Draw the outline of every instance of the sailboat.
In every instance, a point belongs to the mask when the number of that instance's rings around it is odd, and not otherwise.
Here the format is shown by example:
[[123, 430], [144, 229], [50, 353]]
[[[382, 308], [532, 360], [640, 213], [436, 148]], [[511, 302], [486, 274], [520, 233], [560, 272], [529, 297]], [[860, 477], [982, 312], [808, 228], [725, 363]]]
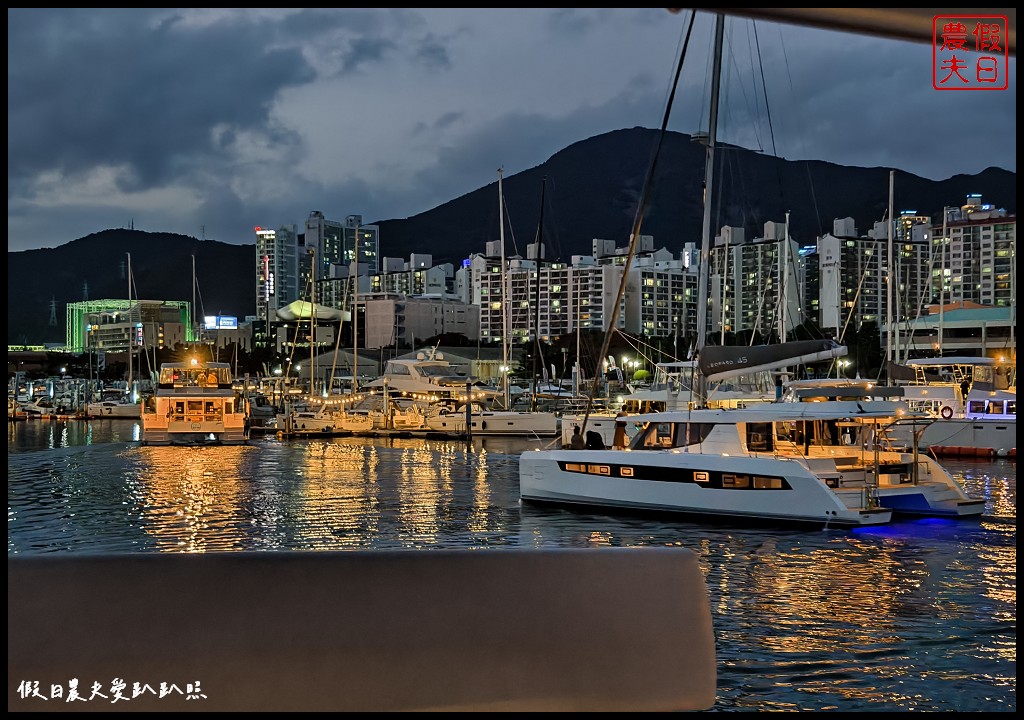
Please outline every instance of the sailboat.
[[117, 419], [140, 420], [142, 415], [142, 404], [134, 400], [134, 347], [135, 341], [134, 330], [131, 326], [134, 315], [132, 306], [133, 288], [133, 280], [131, 268], [131, 258], [129, 252], [127, 260], [128, 294], [129, 309], [128, 313], [129, 325], [127, 348], [128, 366], [127, 389], [111, 388], [102, 390], [98, 398], [86, 404], [85, 409], [86, 417], [90, 419]]
[[[432, 414], [424, 419], [428, 429], [439, 432], [488, 436], [552, 437], [559, 435], [560, 419], [555, 413], [544, 411], [518, 411], [509, 409], [511, 404], [508, 371], [502, 372], [501, 409], [491, 409], [472, 401], [467, 415], [463, 406], [448, 412]], [[503, 173], [499, 167], [498, 175], [500, 258], [503, 368], [509, 368], [509, 312], [508, 271], [505, 260]]]
[[[527, 451], [520, 456], [520, 497], [523, 502], [676, 514], [701, 519], [798, 524], [820, 527], [855, 527], [885, 524], [898, 512], [958, 516], [980, 513], [980, 501], [969, 498], [942, 467], [929, 458], [883, 447], [881, 430], [907, 418], [918, 422], [925, 417], [897, 401], [839, 400], [761, 403], [744, 408], [708, 409], [707, 383], [752, 370], [791, 366], [799, 356], [821, 359], [846, 350], [832, 342], [800, 346], [801, 353], [790, 357], [789, 350], [749, 347], [713, 349], [705, 344], [710, 235], [710, 204], [724, 19], [719, 13], [716, 24], [710, 131], [707, 152], [705, 208], [698, 295], [698, 366], [692, 405], [686, 409], [629, 416], [618, 420], [635, 428], [627, 447]], [[632, 237], [637, 238], [657, 155], [655, 151]], [[841, 425], [858, 431], [846, 445], [837, 434]], [[960, 490], [933, 504], [934, 489]], [[820, 430], [813, 443], [810, 430]]]

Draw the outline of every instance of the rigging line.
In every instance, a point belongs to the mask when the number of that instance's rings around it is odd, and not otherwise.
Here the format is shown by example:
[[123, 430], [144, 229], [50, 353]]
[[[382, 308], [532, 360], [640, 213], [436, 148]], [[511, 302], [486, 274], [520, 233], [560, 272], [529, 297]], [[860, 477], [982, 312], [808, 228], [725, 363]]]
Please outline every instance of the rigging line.
[[[342, 301], [342, 320], [339, 320], [336, 332], [336, 340], [333, 353], [332, 364], [327, 389], [328, 395], [333, 394], [334, 383], [338, 358], [338, 352], [340, 348], [341, 329], [344, 316], [344, 312], [347, 307], [348, 297], [346, 293]], [[352, 395], [355, 395], [357, 387], [357, 380], [353, 373]], [[358, 349], [354, 347], [354, 352]]]
[[[804, 314], [803, 299], [798, 293], [795, 313], [790, 312], [790, 304], [788, 299], [790, 295], [787, 287], [782, 287], [781, 292], [786, 296], [786, 301], [783, 308], [784, 317], [791, 320], [794, 329], [803, 324], [801, 317]], [[787, 252], [787, 259], [786, 266], [788, 275], [794, 279], [799, 277], [798, 271], [797, 256], [799, 252], [799, 246], [797, 252]], [[790, 240], [789, 235], [783, 240], [788, 244]]]
[[[766, 284], [758, 302], [754, 325], [751, 331], [751, 335], [749, 345], [753, 346], [759, 334], [767, 298], [771, 288]], [[774, 278], [776, 274], [776, 265], [778, 252], [776, 253], [768, 270], [767, 277]], [[764, 333], [770, 335], [770, 329]]]
[[[521, 256], [518, 250], [514, 233], [514, 230], [510, 215], [506, 198], [504, 196], [505, 194], [503, 190], [501, 201], [503, 203], [504, 211], [504, 221], [508, 229], [508, 232], [511, 238], [513, 248], [514, 256]], [[507, 261], [510, 258], [506, 258]]]
[[198, 281], [198, 276], [195, 276], [194, 280], [195, 286], [195, 290], [199, 300], [200, 317], [205, 317], [205, 308], [201, 292]]
[[[805, 160], [803, 164], [807, 174], [809, 188], [817, 222], [818, 232], [819, 236], [825, 234], [820, 211], [814, 188], [814, 183], [811, 171], [810, 161]], [[790, 92], [795, 98], [795, 89], [793, 85], [792, 74], [783, 33], [781, 27], [779, 29], [779, 47], [783, 56], [787, 79], [789, 80]], [[804, 136], [802, 134], [798, 136], [802, 140]], [[767, 95], [766, 97], [766, 107], [767, 105]]]
[[[911, 344], [914, 350], [917, 351], [917, 338], [914, 332], [913, 323], [919, 322], [921, 317], [921, 310], [931, 297], [934, 297], [933, 292], [932, 280], [936, 259], [936, 253], [932, 251], [927, 271], [928, 283], [921, 283], [921, 289], [916, 308], [917, 315], [912, 322], [909, 316], [910, 307], [906, 307], [907, 313], [905, 320], [905, 328], [908, 332]], [[911, 348], [907, 348], [907, 356]], [[907, 292], [909, 293], [909, 282]]]
[[[293, 363], [295, 350], [299, 338], [299, 334], [301, 327], [301, 321], [297, 318], [295, 326], [295, 334], [289, 354], [288, 360], [289, 369]], [[310, 279], [306, 289], [307, 291], [307, 296], [311, 298], [310, 306], [311, 310], [311, 318], [313, 312], [315, 312], [312, 301], [312, 290], [313, 276], [316, 268], [310, 273]]]
[[593, 406], [594, 394], [600, 378], [601, 366], [601, 359], [606, 356], [611, 339], [612, 331], [616, 325], [628, 278], [629, 270], [636, 252], [643, 218], [650, 203], [653, 182], [661, 147], [667, 134], [668, 122], [678, 85], [696, 14], [694, 9], [691, 16], [668, 98], [659, 134], [651, 155], [648, 170], [639, 199], [630, 238], [629, 250], [624, 264], [623, 271], [616, 297], [605, 332], [601, 351], [598, 356], [593, 380], [587, 394], [587, 404], [580, 431], [584, 432]]
[[[837, 340], [840, 344], [845, 344], [845, 336], [854, 313], [856, 310], [864, 283], [869, 271], [871, 256], [865, 264], [854, 296], [850, 305], [850, 309]], [[839, 358], [833, 358], [832, 362], [829, 369], [830, 374], [832, 369], [837, 368]], [[873, 256], [877, 256], [879, 261], [881, 261], [881, 257], [880, 253], [874, 253]]]
[[768, 122], [769, 136], [772, 149], [772, 155], [777, 157], [773, 125], [770, 107], [768, 100], [763, 61], [761, 54], [757, 29], [757, 21], [752, 22], [755, 46], [758, 60], [758, 65], [760, 72], [762, 89], [764, 96], [767, 121]]
[[[135, 274], [133, 273], [129, 276], [131, 287], [130, 295], [134, 292], [134, 298], [138, 301], [139, 297], [135, 280]], [[152, 376], [154, 363], [150, 359], [150, 357], [146, 350], [144, 345], [141, 353], [146, 360], [149, 367], [151, 378]], [[142, 324], [142, 311], [141, 302], [138, 302], [135, 308], [138, 313], [138, 323]], [[134, 314], [130, 311], [130, 320], [134, 323]], [[141, 358], [140, 361], [139, 374], [142, 375], [141, 368]], [[154, 343], [153, 352], [155, 355], [156, 348]], [[129, 363], [130, 361], [131, 351], [129, 354]]]
[[628, 346], [648, 363], [652, 364], [656, 364], [652, 356], [649, 355], [643, 350], [648, 349], [658, 350], [654, 346], [641, 342], [637, 339], [625, 333], [619, 332], [616, 328], [616, 331], [625, 341]]

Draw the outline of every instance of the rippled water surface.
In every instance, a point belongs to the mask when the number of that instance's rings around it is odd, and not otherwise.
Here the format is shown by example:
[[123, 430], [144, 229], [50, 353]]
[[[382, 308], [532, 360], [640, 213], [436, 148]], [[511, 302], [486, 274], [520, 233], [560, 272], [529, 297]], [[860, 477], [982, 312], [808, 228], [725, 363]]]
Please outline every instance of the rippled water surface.
[[257, 440], [244, 447], [174, 448], [141, 447], [134, 421], [9, 422], [8, 553], [133, 553], [255, 550], [421, 549], [463, 547], [480, 549], [676, 545], [698, 552], [708, 582], [718, 650], [718, 711], [777, 710], [1016, 711], [1016, 462], [946, 462], [972, 495], [986, 498], [986, 514], [981, 520], [908, 522], [875, 529], [816, 531], [714, 526], [647, 517], [575, 512], [520, 505], [518, 498], [518, 454], [541, 442], [479, 438], [473, 443], [396, 439]]

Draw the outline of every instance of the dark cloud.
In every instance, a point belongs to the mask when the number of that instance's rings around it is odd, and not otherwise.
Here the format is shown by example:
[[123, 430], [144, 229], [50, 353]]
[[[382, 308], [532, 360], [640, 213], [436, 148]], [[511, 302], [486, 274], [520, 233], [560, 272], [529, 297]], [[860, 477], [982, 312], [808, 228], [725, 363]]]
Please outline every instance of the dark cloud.
[[[105, 228], [125, 226], [206, 236], [229, 242], [252, 242], [252, 227], [300, 224], [313, 208], [336, 218], [358, 213], [373, 221], [417, 214], [494, 181], [499, 165], [509, 174], [535, 166], [569, 144], [612, 129], [660, 125], [688, 12], [673, 14], [658, 8], [614, 9], [8, 9], [8, 250], [60, 244]], [[1015, 171], [1015, 58], [1010, 61], [1010, 89], [1000, 92], [942, 92], [931, 88], [931, 49], [926, 45], [744, 20], [729, 20], [719, 139], [790, 159], [818, 159], [850, 165], [895, 167], [935, 179], [996, 166]], [[699, 13], [669, 127], [687, 133], [707, 128], [711, 15]]]

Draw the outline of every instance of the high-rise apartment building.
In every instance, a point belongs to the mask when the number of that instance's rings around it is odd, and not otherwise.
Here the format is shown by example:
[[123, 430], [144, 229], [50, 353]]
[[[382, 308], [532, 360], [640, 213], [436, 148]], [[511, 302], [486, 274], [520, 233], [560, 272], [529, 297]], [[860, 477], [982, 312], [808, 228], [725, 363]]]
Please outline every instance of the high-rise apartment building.
[[710, 303], [710, 332], [753, 333], [755, 337], [762, 336], [784, 337], [805, 320], [801, 299], [798, 244], [791, 238], [787, 238], [785, 223], [765, 222], [764, 237], [748, 240], [742, 228], [723, 227], [711, 250], [711, 267], [709, 279]]
[[932, 229], [937, 257], [935, 263], [939, 270], [935, 275], [938, 294], [944, 292], [946, 301], [961, 300], [982, 305], [999, 307], [1014, 304], [1016, 216], [981, 202], [981, 196], [971, 195], [960, 209], [948, 209], [945, 241], [942, 235], [943, 228], [941, 216]]
[[[891, 222], [879, 221], [864, 235], [859, 235], [852, 218], [835, 219], [832, 232], [801, 248], [781, 222], [766, 222], [762, 238], [747, 239], [742, 228], [723, 227], [711, 247], [707, 303], [708, 342], [719, 342], [717, 335], [753, 333], [758, 337], [787, 335], [809, 318], [826, 333], [839, 336], [848, 328], [860, 329], [865, 323], [910, 322], [941, 297], [989, 305], [1011, 305], [1013, 298], [1015, 217], [982, 204], [979, 197], [971, 195], [965, 205], [947, 212], [946, 232], [916, 211], [903, 211]], [[616, 302], [629, 248], [595, 237], [591, 254], [575, 256], [568, 262], [546, 260], [543, 246], [531, 245], [523, 256], [504, 257], [497, 241], [487, 242], [485, 252], [465, 259], [457, 269], [447, 264], [435, 266], [431, 254], [415, 253], [408, 260], [380, 257], [377, 227], [363, 225], [357, 214], [335, 223], [314, 210], [300, 235], [293, 228], [257, 232], [258, 316], [273, 318], [277, 309], [308, 295], [309, 276], [316, 274], [316, 302], [338, 309], [350, 309], [353, 292], [352, 274], [357, 273], [361, 325], [369, 326], [366, 301], [389, 300], [391, 321], [359, 334], [375, 343], [407, 340], [420, 330], [397, 333], [408, 307], [398, 299], [417, 297], [439, 307], [457, 298], [478, 308], [477, 335], [482, 343], [508, 342], [517, 346], [539, 337], [544, 340], [583, 329], [605, 332]], [[663, 248], [655, 251], [653, 236], [639, 237], [618, 311], [616, 328], [650, 338], [677, 337], [692, 342], [697, 334], [699, 250], [689, 242], [678, 256]], [[462, 327], [471, 317], [463, 314], [454, 326]]]
[[277, 230], [259, 227], [255, 228], [256, 242], [256, 315], [259, 320], [275, 319], [277, 310], [300, 298], [299, 271], [299, 237], [294, 225], [290, 227], [283, 226]]
[[307, 249], [312, 249], [315, 260], [315, 277], [317, 281], [333, 277], [331, 265], [350, 267], [356, 262], [366, 271], [362, 274], [372, 275], [380, 272], [379, 237], [379, 228], [375, 225], [363, 225], [361, 215], [350, 215], [342, 222], [327, 220], [322, 211], [312, 211], [306, 221], [304, 242]]

